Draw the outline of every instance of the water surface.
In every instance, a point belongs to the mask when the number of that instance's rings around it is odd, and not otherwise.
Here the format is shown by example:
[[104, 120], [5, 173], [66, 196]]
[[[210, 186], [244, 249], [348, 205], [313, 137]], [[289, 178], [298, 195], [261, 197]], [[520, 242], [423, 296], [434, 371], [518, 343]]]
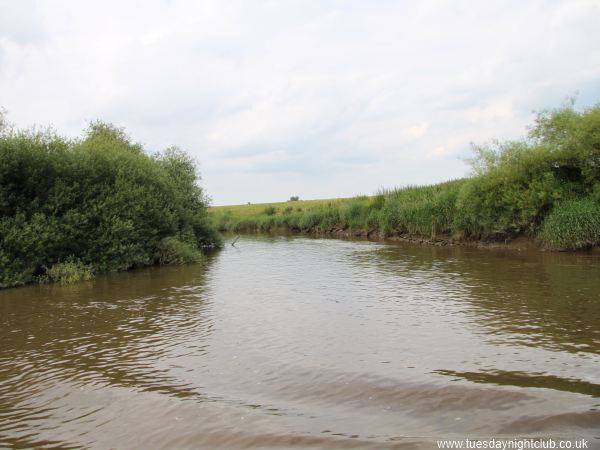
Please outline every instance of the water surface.
[[292, 237], [242, 237], [234, 247], [227, 246], [203, 266], [165, 267], [111, 275], [76, 286], [38, 286], [0, 291], [0, 447], [81, 448], [398, 448], [431, 447], [438, 438], [542, 437], [587, 438], [592, 446], [600, 446], [600, 256], [596, 253], [524, 253]]

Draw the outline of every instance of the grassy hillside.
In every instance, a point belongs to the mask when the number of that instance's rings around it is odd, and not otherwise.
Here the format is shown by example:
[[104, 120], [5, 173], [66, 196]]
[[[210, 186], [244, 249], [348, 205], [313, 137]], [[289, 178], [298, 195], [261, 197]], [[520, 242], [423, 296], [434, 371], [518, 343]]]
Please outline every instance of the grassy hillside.
[[526, 140], [474, 147], [475, 156], [472, 160], [473, 172], [472, 177], [429, 186], [403, 188], [380, 193], [370, 197], [211, 208], [210, 216], [221, 231], [261, 231], [284, 230], [299, 232], [346, 233], [368, 235], [375, 233], [381, 236], [404, 235], [431, 237], [444, 236], [459, 240], [503, 241], [523, 236], [535, 239], [550, 249], [577, 249], [600, 244], [600, 105], [580, 112], [568, 106], [538, 114]]
[[331, 203], [335, 203], [340, 201], [344, 201], [347, 199], [317, 199], [313, 200], [303, 200], [280, 202], [249, 204], [230, 206], [212, 206], [209, 210], [211, 215], [216, 215], [224, 213], [228, 214], [232, 218], [238, 218], [250, 216], [256, 216], [265, 213], [265, 209], [271, 207], [275, 208], [275, 212], [282, 212], [288, 208], [292, 208], [294, 210], [306, 210], [310, 208], [319, 207]]

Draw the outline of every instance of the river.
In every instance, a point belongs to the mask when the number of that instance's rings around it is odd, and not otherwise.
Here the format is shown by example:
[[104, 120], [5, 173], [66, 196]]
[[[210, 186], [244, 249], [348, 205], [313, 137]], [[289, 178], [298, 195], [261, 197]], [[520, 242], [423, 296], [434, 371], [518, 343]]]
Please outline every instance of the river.
[[308, 448], [431, 448], [438, 439], [541, 437], [561, 439], [587, 439], [591, 448], [600, 446], [600, 253], [523, 252], [300, 237], [244, 236], [235, 244], [213, 254], [205, 265], [153, 268], [102, 276], [93, 281], [70, 286], [42, 285], [0, 291], [0, 447], [89, 448], [303, 449]]

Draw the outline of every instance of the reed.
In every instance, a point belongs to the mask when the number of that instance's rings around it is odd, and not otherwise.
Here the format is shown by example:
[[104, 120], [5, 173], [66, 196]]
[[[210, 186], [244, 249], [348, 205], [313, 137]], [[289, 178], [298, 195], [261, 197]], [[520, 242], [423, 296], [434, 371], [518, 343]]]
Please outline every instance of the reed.
[[591, 198], [567, 201], [559, 204], [552, 210], [544, 222], [541, 232], [541, 239], [547, 247], [561, 250], [591, 247], [600, 244], [600, 203]]

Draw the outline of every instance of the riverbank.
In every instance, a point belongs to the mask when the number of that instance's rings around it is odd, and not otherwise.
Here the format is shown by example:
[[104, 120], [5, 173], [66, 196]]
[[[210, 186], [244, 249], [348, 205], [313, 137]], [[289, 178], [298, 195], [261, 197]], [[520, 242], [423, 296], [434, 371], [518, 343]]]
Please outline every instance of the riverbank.
[[[566, 250], [599, 249], [597, 234], [600, 230], [600, 224], [594, 225], [600, 218], [600, 214], [592, 210], [567, 217], [567, 222], [581, 225], [564, 228], [568, 236], [580, 236], [578, 240], [572, 239], [572, 245], [561, 248], [552, 246], [545, 242], [542, 234], [544, 227], [538, 227], [538, 233], [508, 235], [485, 239], [476, 239], [453, 233], [446, 227], [435, 220], [435, 215], [427, 224], [427, 217], [421, 217], [420, 224], [417, 218], [404, 216], [405, 224], [395, 229], [390, 225], [389, 212], [375, 206], [379, 203], [385, 205], [386, 199], [374, 196], [346, 199], [324, 200], [314, 200], [303, 202], [295, 202], [290, 206], [291, 202], [252, 205], [251, 209], [246, 205], [209, 208], [209, 217], [221, 232], [230, 233], [302, 234], [343, 238], [356, 238], [372, 240], [388, 240], [409, 242], [415, 244], [441, 246], [465, 246], [483, 248], [519, 250]], [[448, 187], [437, 185], [442, 190]], [[554, 214], [562, 212], [559, 208]], [[457, 185], [465, 180], [458, 180]], [[395, 200], [387, 200], [391, 204]], [[410, 188], [416, 190], [425, 188]]]
[[497, 143], [490, 146], [474, 146], [475, 157], [470, 161], [473, 169], [471, 177], [428, 186], [402, 188], [379, 192], [375, 195], [341, 199], [286, 202], [256, 205], [210, 207], [209, 215], [218, 230], [234, 232], [269, 232], [280, 231], [306, 233], [406, 239], [423, 243], [462, 244], [486, 246], [504, 244], [517, 241], [551, 250], [575, 250], [600, 246], [600, 133], [600, 106], [579, 112], [568, 106], [539, 114], [526, 139], [520, 141]]
[[[443, 247], [467, 247], [504, 250], [527, 251], [533, 250], [544, 251], [544, 247], [538, 241], [524, 237], [517, 238], [501, 242], [499, 241], [479, 241], [459, 240], [455, 239], [450, 235], [439, 235], [434, 237], [430, 237], [406, 234], [390, 235], [387, 236], [381, 233], [370, 233], [370, 234], [358, 232], [354, 233], [341, 230], [333, 230], [332, 232], [322, 233], [315, 232], [311, 235], [345, 239], [361, 239], [380, 242], [403, 242], [416, 245]], [[594, 247], [599, 249], [600, 247]]]
[[[430, 237], [406, 234], [398, 234], [386, 235], [376, 232], [371, 233], [360, 231], [353, 232], [348, 230], [334, 229], [326, 231], [313, 230], [309, 231], [291, 231], [283, 227], [271, 229], [267, 231], [242, 231], [238, 233], [227, 231], [224, 235], [225, 240], [235, 244], [240, 237], [247, 236], [288, 236], [292, 237], [299, 236], [348, 240], [352, 241], [359, 240], [384, 243], [392, 243], [397, 242], [423, 246], [446, 247], [465, 247], [497, 250], [520, 251], [548, 251], [538, 240], [522, 237], [504, 241], [486, 241], [458, 240], [449, 235], [439, 235], [435, 237]], [[588, 250], [600, 251], [600, 245]]]

